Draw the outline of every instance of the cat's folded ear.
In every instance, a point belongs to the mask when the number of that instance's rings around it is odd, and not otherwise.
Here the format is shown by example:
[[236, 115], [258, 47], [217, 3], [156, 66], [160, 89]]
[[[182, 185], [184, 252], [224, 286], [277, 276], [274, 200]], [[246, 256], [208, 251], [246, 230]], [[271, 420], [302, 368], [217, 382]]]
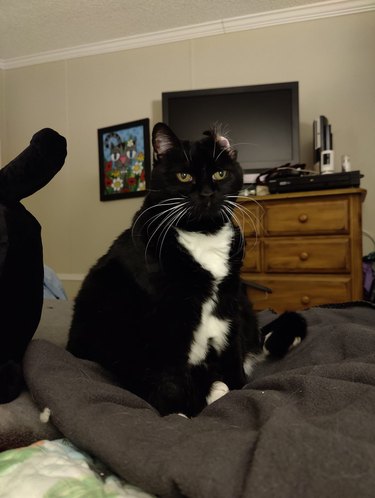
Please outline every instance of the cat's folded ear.
[[166, 153], [170, 150], [174, 148], [180, 148], [181, 146], [180, 140], [177, 137], [173, 132], [166, 124], [159, 122], [154, 126], [152, 134], [152, 144], [156, 155], [160, 156]]
[[231, 159], [236, 160], [237, 158], [237, 151], [233, 148], [232, 147], [229, 141], [225, 136], [217, 135], [215, 137], [216, 142], [220, 147], [222, 149], [226, 150], [229, 155]]
[[229, 139], [220, 133], [219, 129], [215, 126], [214, 127], [207, 131], [203, 132], [204, 135], [211, 137], [212, 141], [213, 139], [219, 147], [219, 149], [227, 151], [227, 152], [231, 158], [231, 159], [236, 160], [237, 158], [237, 152], [231, 145]]

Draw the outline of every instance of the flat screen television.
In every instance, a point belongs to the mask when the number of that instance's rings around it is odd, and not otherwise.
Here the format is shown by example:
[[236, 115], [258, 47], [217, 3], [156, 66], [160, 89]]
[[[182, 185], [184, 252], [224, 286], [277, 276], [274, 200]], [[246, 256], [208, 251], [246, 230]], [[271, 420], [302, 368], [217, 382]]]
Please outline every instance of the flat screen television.
[[236, 87], [167, 92], [162, 93], [162, 103], [163, 121], [168, 124], [180, 139], [187, 140], [196, 140], [202, 136], [202, 132], [218, 123], [238, 152], [238, 159], [246, 173], [259, 173], [271, 168], [283, 165], [287, 163], [299, 164], [299, 109], [298, 82], [283, 83], [256, 85]]

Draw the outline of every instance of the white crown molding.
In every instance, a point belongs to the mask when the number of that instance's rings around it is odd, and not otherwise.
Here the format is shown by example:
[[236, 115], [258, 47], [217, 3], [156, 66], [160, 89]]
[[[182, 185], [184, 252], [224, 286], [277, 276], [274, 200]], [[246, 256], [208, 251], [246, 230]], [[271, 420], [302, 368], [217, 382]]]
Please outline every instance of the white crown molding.
[[275, 10], [249, 16], [228, 19], [224, 21], [225, 33], [237, 31], [255, 29], [283, 24], [308, 21], [324, 18], [360, 13], [375, 10], [375, 0], [333, 0], [324, 2], [284, 9]]
[[23, 57], [18, 57], [4, 60], [0, 60], [0, 69], [4, 70], [39, 64], [120, 51], [188, 40], [246, 30], [256, 29], [283, 24], [307, 21], [330, 17], [367, 12], [375, 10], [375, 0], [331, 0], [297, 7], [275, 10], [268, 12], [226, 19], [189, 26], [111, 40], [99, 43], [88, 44], [61, 50], [49, 51]]

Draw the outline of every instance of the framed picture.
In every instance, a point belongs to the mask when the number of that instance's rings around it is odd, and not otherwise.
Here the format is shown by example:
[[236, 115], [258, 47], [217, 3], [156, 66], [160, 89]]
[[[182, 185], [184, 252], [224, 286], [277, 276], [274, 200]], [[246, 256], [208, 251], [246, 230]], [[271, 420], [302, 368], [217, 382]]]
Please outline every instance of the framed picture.
[[150, 150], [149, 127], [149, 118], [112, 126], [98, 130], [99, 160], [100, 188], [100, 200], [103, 201], [142, 196], [146, 195], [146, 190], [148, 185], [150, 174]]

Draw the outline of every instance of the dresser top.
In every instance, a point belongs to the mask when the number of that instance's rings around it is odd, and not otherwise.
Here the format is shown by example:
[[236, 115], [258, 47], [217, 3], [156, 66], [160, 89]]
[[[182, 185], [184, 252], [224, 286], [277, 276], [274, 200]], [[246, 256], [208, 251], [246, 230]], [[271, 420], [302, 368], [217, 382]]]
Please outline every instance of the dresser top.
[[[284, 193], [276, 194], [272, 194], [257, 196], [247, 196], [251, 199], [255, 199], [259, 201], [264, 200], [274, 200], [289, 199], [304, 198], [333, 196], [346, 195], [360, 195], [363, 202], [365, 198], [367, 191], [361, 188], [342, 188], [340, 189], [319, 190], [313, 191], [305, 191]], [[241, 197], [238, 201], [242, 203], [246, 201], [245, 197]]]

